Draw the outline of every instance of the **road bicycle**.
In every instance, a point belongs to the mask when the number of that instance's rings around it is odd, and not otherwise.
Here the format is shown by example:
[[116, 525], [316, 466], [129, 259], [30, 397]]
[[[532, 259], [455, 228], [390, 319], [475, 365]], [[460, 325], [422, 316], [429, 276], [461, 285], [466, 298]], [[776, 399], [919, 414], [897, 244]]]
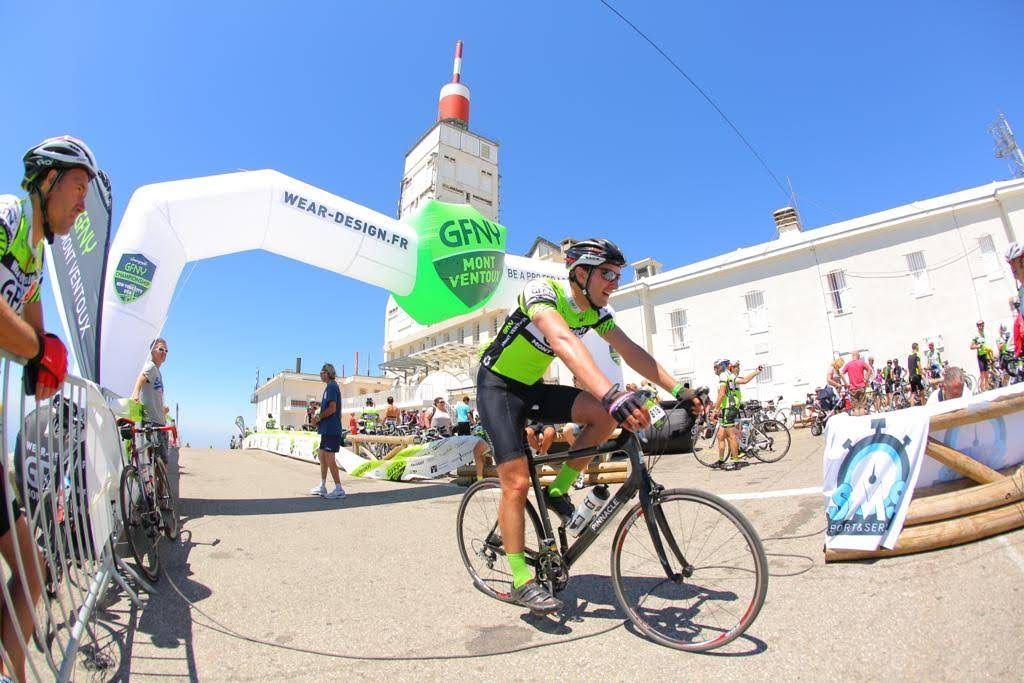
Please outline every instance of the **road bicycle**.
[[[764, 602], [768, 583], [767, 562], [760, 538], [748, 520], [732, 505], [712, 494], [693, 489], [666, 489], [652, 480], [638, 436], [624, 430], [617, 439], [601, 447], [529, 458], [533, 498], [525, 503], [526, 533], [525, 558], [537, 578], [554, 596], [566, 588], [572, 567], [622, 510], [626, 512], [615, 533], [611, 546], [611, 576], [616, 600], [635, 627], [654, 642], [680, 650], [698, 652], [722, 647], [744, 633], [756, 618]], [[573, 458], [623, 451], [631, 463], [630, 475], [570, 545], [564, 523], [554, 530], [545, 504], [537, 467]], [[458, 509], [456, 528], [460, 554], [476, 588], [490, 597], [512, 603], [512, 577], [497, 521], [501, 490], [498, 479], [477, 481], [465, 492]], [[637, 495], [640, 501], [628, 506]]]
[[[773, 420], [757, 420], [751, 417], [741, 417], [737, 420], [738, 442], [741, 453], [740, 457], [753, 457], [765, 463], [776, 462], [786, 455], [790, 449], [792, 437], [786, 424]], [[708, 467], [716, 467], [719, 461], [716, 444], [719, 431], [722, 427], [720, 419], [713, 426], [709, 425], [705, 427], [704, 434], [710, 433], [703, 447], [699, 449], [695, 446], [694, 455], [699, 462]]]
[[136, 564], [144, 576], [151, 581], [158, 581], [160, 560], [157, 546], [162, 536], [172, 541], [177, 537], [178, 525], [175, 500], [168, 480], [165, 461], [158, 455], [162, 448], [158, 437], [166, 432], [178, 440], [175, 426], [158, 426], [146, 425], [139, 427], [122, 417], [118, 422], [127, 450], [128, 462], [120, 474], [119, 499], [124, 534]]

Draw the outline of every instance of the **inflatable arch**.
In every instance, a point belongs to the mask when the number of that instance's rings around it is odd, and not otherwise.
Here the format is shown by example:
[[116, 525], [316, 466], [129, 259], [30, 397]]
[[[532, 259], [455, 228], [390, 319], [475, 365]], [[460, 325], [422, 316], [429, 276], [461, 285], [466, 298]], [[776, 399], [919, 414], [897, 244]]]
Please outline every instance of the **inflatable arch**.
[[[430, 201], [407, 224], [272, 170], [261, 170], [147, 185], [133, 193], [110, 250], [104, 292], [101, 352], [104, 387], [127, 396], [148, 353], [148, 341], [158, 336], [166, 319], [172, 295], [186, 263], [244, 251], [261, 249], [387, 289], [416, 322], [427, 325], [488, 306], [512, 308], [525, 281], [537, 277], [567, 278], [562, 265], [505, 254], [506, 228], [485, 218], [471, 206]], [[621, 380], [621, 370], [608, 354], [609, 346], [593, 331], [583, 339], [604, 371], [615, 380]]]

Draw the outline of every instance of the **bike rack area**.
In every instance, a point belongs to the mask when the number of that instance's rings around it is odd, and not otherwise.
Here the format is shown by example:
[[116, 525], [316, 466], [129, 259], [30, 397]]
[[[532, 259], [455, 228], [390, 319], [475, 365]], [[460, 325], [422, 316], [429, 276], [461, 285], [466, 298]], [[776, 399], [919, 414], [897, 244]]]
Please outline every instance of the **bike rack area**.
[[[43, 681], [70, 681], [81, 658], [87, 668], [102, 669], [111, 664], [102, 653], [95, 629], [96, 608], [113, 582], [139, 607], [143, 605], [132, 584], [150, 593], [153, 589], [117, 556], [116, 547], [121, 530], [117, 499], [119, 475], [123, 466], [122, 447], [108, 399], [96, 384], [68, 375], [59, 394], [41, 403], [23, 393], [19, 360], [0, 353], [0, 454], [9, 519], [13, 519], [13, 510], [20, 502], [29, 538], [21, 538], [18, 524], [11, 524], [13, 546], [32, 548], [27, 552], [15, 552], [12, 564], [0, 558], [0, 601], [8, 614], [13, 614], [16, 599], [40, 589], [40, 598], [35, 602], [31, 631], [25, 634], [14, 628], [18, 645], [25, 654], [25, 678]], [[0, 647], [5, 669], [11, 671], [12, 653]], [[7, 587], [12, 576], [16, 578], [12, 590]]]

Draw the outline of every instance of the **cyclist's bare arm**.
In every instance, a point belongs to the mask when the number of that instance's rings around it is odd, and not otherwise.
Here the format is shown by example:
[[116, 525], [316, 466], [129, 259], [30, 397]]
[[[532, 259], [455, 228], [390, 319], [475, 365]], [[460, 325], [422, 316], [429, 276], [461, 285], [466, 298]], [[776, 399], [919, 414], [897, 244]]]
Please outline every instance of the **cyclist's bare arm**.
[[676, 385], [676, 380], [643, 348], [637, 344], [619, 328], [615, 327], [601, 336], [618, 352], [626, 364], [645, 378], [671, 393]]
[[135, 401], [139, 400], [140, 395], [143, 384], [149, 381], [144, 373], [140, 373], [137, 379], [133, 388], [132, 393], [130, 398]]
[[736, 380], [737, 384], [747, 384], [760, 373], [760, 370], [755, 370], [743, 377]]
[[600, 370], [583, 342], [573, 333], [559, 313], [554, 308], [544, 308], [532, 316], [532, 320], [544, 335], [556, 356], [563, 361], [584, 388], [596, 397], [601, 398], [606, 394], [613, 384]]
[[39, 342], [34, 329], [43, 334], [42, 306], [40, 302], [33, 302], [24, 304], [24, 317], [18, 316], [5, 300], [0, 300], [0, 348], [16, 356], [31, 359], [39, 352]]

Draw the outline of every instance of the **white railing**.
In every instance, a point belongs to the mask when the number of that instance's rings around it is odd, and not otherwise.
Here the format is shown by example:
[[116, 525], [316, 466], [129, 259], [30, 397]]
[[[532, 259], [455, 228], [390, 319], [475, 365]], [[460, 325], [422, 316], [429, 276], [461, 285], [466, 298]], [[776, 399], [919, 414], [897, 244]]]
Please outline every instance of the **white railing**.
[[[114, 554], [114, 540], [120, 531], [117, 510], [119, 476], [123, 464], [114, 415], [97, 385], [70, 375], [58, 395], [40, 403], [21, 391], [21, 368], [12, 358], [0, 355], [0, 461], [5, 502], [0, 512], [9, 520], [20, 517], [8, 530], [10, 552], [0, 558], [0, 604], [6, 640], [0, 649], [5, 674], [27, 680], [66, 681], [72, 678], [80, 653], [88, 653], [90, 667], [103, 666], [92, 623], [95, 606], [112, 580], [118, 582], [136, 603], [139, 599], [126, 585], [120, 571], [138, 579]], [[27, 628], [11, 627], [15, 613], [27, 607], [32, 616]]]

